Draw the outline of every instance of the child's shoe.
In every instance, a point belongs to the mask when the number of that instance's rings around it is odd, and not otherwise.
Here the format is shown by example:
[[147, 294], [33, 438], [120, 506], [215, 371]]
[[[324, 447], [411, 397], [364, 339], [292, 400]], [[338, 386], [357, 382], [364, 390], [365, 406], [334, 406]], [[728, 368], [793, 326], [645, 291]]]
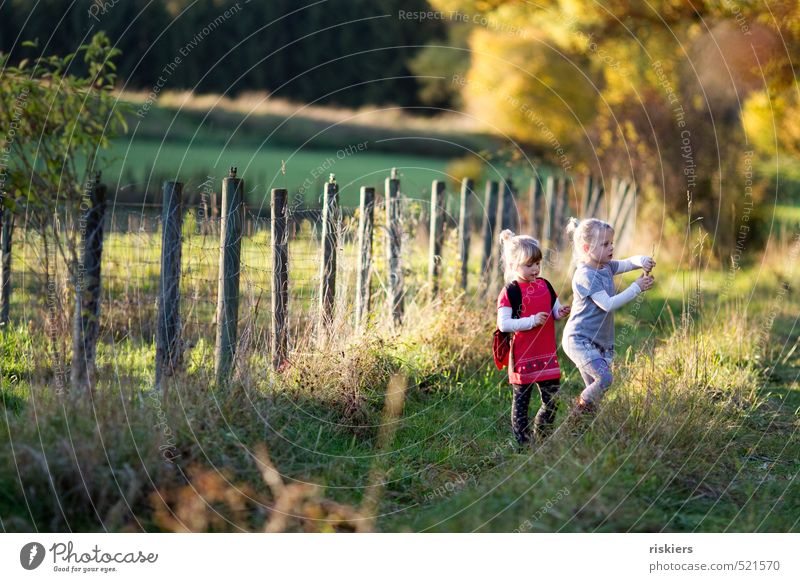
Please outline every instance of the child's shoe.
[[542, 445], [548, 437], [552, 434], [553, 430], [553, 424], [541, 424], [535, 423], [533, 427], [533, 439], [536, 445]]
[[524, 454], [530, 452], [532, 443], [531, 439], [526, 437], [522, 439], [517, 439], [516, 442], [515, 452], [518, 454]]
[[597, 412], [597, 406], [592, 402], [584, 401], [581, 397], [577, 398], [574, 406], [571, 410], [567, 419], [567, 422], [573, 436], [579, 436], [583, 434], [591, 420]]
[[573, 414], [587, 416], [595, 415], [597, 412], [597, 407], [594, 403], [584, 400], [580, 397], [577, 397], [575, 405], [572, 411]]

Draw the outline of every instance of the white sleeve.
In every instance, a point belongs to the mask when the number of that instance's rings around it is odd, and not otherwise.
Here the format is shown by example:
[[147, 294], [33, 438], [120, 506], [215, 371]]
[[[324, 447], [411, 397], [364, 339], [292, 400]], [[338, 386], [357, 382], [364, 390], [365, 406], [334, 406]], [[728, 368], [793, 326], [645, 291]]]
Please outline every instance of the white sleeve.
[[637, 268], [642, 268], [642, 261], [645, 257], [642, 255], [636, 255], [623, 260], [616, 261], [616, 269], [613, 274], [625, 273], [633, 270]]
[[510, 332], [525, 331], [532, 329], [533, 325], [534, 316], [520, 318], [516, 319], [512, 318], [512, 307], [501, 307], [498, 309], [497, 322], [497, 328], [502, 332], [506, 333]]
[[628, 303], [641, 293], [640, 287], [634, 282], [627, 289], [612, 297], [609, 296], [604, 290], [591, 295], [592, 300], [602, 309], [608, 312], [616, 310]]
[[559, 319], [558, 314], [559, 309], [562, 307], [558, 298], [557, 297], [554, 305], [552, 309], [552, 314], [554, 318], [554, 319], [558, 320]]

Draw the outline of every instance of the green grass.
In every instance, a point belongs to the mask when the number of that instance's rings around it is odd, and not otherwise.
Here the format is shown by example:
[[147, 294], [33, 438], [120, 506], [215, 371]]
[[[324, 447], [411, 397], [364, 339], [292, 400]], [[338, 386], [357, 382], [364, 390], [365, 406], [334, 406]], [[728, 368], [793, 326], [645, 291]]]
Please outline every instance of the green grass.
[[[263, 481], [252, 453], [263, 442], [287, 485], [315, 484], [326, 501], [296, 509], [309, 517], [289, 525], [289, 529], [336, 529], [332, 504], [359, 507], [378, 467], [385, 481], [376, 529], [389, 531], [797, 531], [798, 499], [798, 367], [797, 298], [780, 292], [782, 280], [797, 281], [783, 264], [755, 264], [730, 277], [725, 267], [704, 271], [700, 280], [702, 299], [690, 322], [680, 317], [697, 275], [659, 264], [658, 285], [635, 311], [631, 307], [616, 317], [620, 347], [615, 382], [597, 419], [582, 435], [572, 435], [564, 423], [569, 403], [582, 389], [578, 374], [565, 357], [558, 432], [535, 452], [520, 452], [509, 444], [510, 389], [489, 358], [492, 302], [448, 292], [440, 303], [428, 304], [421, 299], [409, 305], [406, 328], [398, 334], [377, 327], [363, 337], [344, 334], [315, 348], [308, 337], [295, 350], [292, 367], [280, 377], [268, 373], [264, 338], [249, 346], [237, 379], [227, 391], [213, 389], [213, 335], [199, 335], [166, 407], [149, 397], [154, 350], [149, 338], [135, 334], [113, 339], [107, 336], [97, 352], [101, 383], [93, 401], [55, 397], [45, 339], [35, 327], [18, 322], [2, 336], [4, 444], [0, 454], [0, 517], [4, 530], [149, 531], [171, 530], [155, 490], [184, 521], [204, 511], [187, 509], [199, 495], [226, 518], [197, 520], [201, 530], [260, 529], [277, 497]], [[381, 452], [376, 441], [386, 385], [393, 372], [408, 376], [406, 404], [389, 448]], [[106, 322], [109, 330], [122, 325], [122, 311]], [[164, 445], [176, 456], [175, 463], [165, 463], [161, 455]], [[771, 316], [775, 318], [768, 341], [760, 332]], [[133, 247], [132, 240], [122, 239], [110, 251]], [[424, 272], [424, 254], [410, 262]], [[563, 275], [549, 276], [563, 290]], [[115, 276], [129, 263], [115, 262]], [[223, 474], [229, 483], [213, 481]]]
[[[246, 180], [247, 202], [254, 210], [268, 209], [271, 188], [286, 188], [293, 193], [303, 190], [305, 203], [314, 207], [319, 207], [324, 184], [333, 172], [340, 186], [340, 198], [342, 206], [350, 208], [358, 206], [360, 186], [372, 186], [382, 193], [384, 181], [393, 167], [398, 168], [404, 191], [415, 197], [429, 196], [432, 180], [449, 180], [446, 170], [448, 159], [439, 157], [371, 152], [367, 142], [364, 151], [345, 156], [340, 149], [315, 150], [311, 148], [231, 146], [210, 142], [161, 143], [153, 140], [136, 139], [131, 143], [117, 141], [109, 150], [109, 156], [114, 162], [104, 173], [104, 179], [109, 183], [143, 191], [150, 180], [150, 191], [156, 190], [161, 179], [185, 180], [190, 191], [201, 191], [206, 176], [214, 176], [214, 187], [218, 192], [223, 177], [228, 175], [229, 166], [238, 166], [238, 175]], [[280, 170], [285, 160], [285, 174]]]
[[[360, 186], [373, 186], [380, 194], [392, 167], [398, 169], [403, 194], [410, 198], [429, 200], [432, 180], [445, 180], [454, 199], [462, 177], [448, 175], [448, 165], [455, 160], [474, 154], [488, 158], [483, 179], [502, 180], [510, 175], [522, 189], [527, 188], [532, 170], [521, 165], [510, 170], [500, 161], [491, 158], [504, 144], [495, 136], [467, 131], [449, 126], [445, 120], [410, 117], [394, 119], [395, 112], [373, 114], [376, 123], [366, 124], [358, 113], [352, 112], [353, 120], [335, 110], [310, 115], [301, 111], [292, 115], [263, 112], [251, 113], [204, 101], [204, 112], [192, 107], [181, 109], [174, 105], [153, 107], [142, 117], [136, 115], [137, 103], [129, 103], [129, 134], [112, 141], [102, 160], [104, 182], [109, 184], [117, 202], [140, 203], [145, 192], [149, 202], [157, 202], [161, 181], [176, 179], [185, 183], [185, 192], [196, 203], [202, 194], [209, 175], [213, 178], [211, 189], [218, 192], [230, 166], [237, 166], [239, 176], [245, 178], [247, 203], [256, 210], [268, 208], [270, 188], [287, 188], [292, 198], [312, 207], [320, 207], [324, 181], [334, 172], [340, 185], [341, 205], [348, 208], [358, 207]], [[539, 167], [545, 177], [551, 169]], [[482, 199], [482, 183], [477, 196]]]
[[787, 226], [797, 226], [800, 222], [800, 206], [780, 205], [775, 207], [775, 216], [778, 222], [785, 224]]
[[[446, 172], [447, 163], [472, 151], [489, 151], [497, 148], [499, 140], [488, 135], [445, 129], [416, 130], [404, 126], [402, 120], [386, 120], [381, 124], [371, 125], [344, 120], [333, 110], [327, 119], [306, 115], [302, 110], [293, 116], [259, 112], [251, 114], [218, 106], [205, 111], [169, 106], [155, 106], [142, 117], [135, 114], [137, 104], [129, 104], [133, 112], [128, 115], [129, 135], [114, 141], [104, 155], [104, 181], [119, 187], [118, 200], [134, 201], [145, 190], [153, 200], [162, 179], [178, 179], [186, 183], [188, 191], [199, 193], [207, 176], [213, 176], [216, 191], [230, 166], [238, 166], [238, 176], [246, 178], [248, 204], [267, 207], [270, 188], [287, 188], [293, 196], [298, 195], [309, 205], [318, 207], [323, 185], [330, 173], [336, 174], [341, 190], [342, 206], [357, 207], [360, 186], [374, 186], [380, 191], [392, 167], [398, 168], [404, 193], [415, 198], [429, 195], [432, 179], [451, 179]], [[431, 129], [443, 125], [430, 122]], [[452, 177], [453, 184], [461, 179]]]

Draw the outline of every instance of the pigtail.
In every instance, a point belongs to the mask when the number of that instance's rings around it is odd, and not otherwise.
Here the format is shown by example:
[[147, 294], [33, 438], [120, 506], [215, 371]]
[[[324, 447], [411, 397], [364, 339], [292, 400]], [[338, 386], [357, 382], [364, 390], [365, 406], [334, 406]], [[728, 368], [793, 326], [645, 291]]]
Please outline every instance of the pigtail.
[[570, 217], [567, 224], [566, 229], [566, 233], [570, 241], [574, 242], [575, 238], [575, 234], [579, 228], [580, 222], [576, 217]]
[[509, 267], [510, 265], [510, 247], [515, 235], [511, 230], [505, 229], [500, 233], [499, 238], [501, 248], [500, 259], [504, 276], [504, 279], [508, 280], [511, 275]]

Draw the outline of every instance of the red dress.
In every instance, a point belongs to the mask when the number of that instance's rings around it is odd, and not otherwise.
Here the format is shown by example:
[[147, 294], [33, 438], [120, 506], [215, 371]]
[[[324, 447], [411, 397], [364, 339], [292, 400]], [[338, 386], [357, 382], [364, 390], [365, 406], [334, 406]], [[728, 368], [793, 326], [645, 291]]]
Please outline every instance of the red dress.
[[[555, 320], [552, 313], [551, 295], [544, 280], [538, 277], [534, 282], [518, 281], [522, 297], [522, 305], [520, 317], [526, 317], [542, 312], [548, 313], [548, 318], [544, 325], [526, 331], [514, 332], [509, 359], [509, 383], [514, 384], [526, 384], [548, 380], [560, 379], [560, 370], [556, 353]], [[505, 286], [498, 297], [497, 307], [512, 307]]]

